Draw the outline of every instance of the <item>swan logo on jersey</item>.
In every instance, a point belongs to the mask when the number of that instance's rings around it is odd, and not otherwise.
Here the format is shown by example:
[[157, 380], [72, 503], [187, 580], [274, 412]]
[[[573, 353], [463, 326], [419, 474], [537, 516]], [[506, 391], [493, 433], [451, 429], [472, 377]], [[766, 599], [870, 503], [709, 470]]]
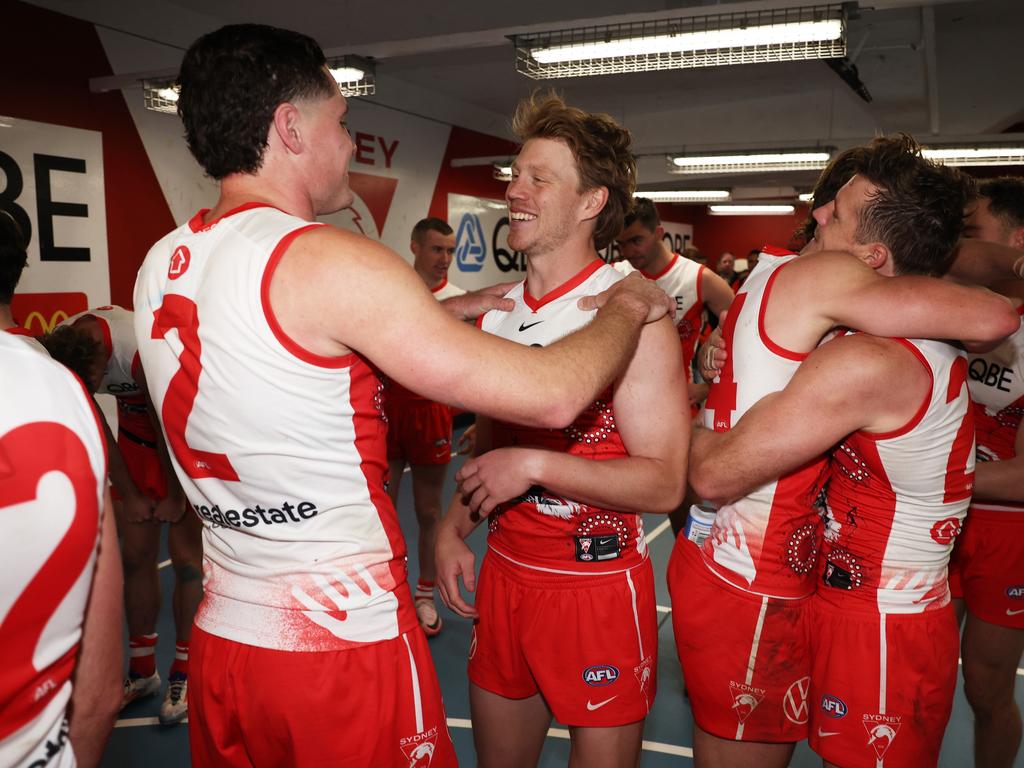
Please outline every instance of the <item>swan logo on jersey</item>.
[[426, 731], [418, 733], [413, 736], [401, 738], [399, 745], [401, 750], [408, 760], [408, 768], [426, 768], [430, 765], [436, 749], [438, 730], [435, 726]]
[[595, 687], [605, 687], [615, 682], [619, 676], [619, 671], [617, 667], [610, 665], [595, 665], [585, 669], [582, 674], [583, 680], [587, 685]]
[[1024, 598], [1024, 585], [1014, 585], [1009, 587], [1005, 591], [1008, 598], [1015, 599], [1020, 599]]
[[647, 656], [642, 660], [640, 664], [634, 667], [634, 673], [638, 681], [641, 692], [647, 692], [652, 675], [653, 660], [651, 656]]
[[189, 267], [191, 257], [189, 249], [185, 246], [178, 246], [172, 254], [169, 264], [168, 271], [168, 279], [175, 280], [185, 274]]
[[753, 711], [759, 705], [766, 695], [766, 689], [753, 687], [748, 685], [730, 681], [730, 690], [733, 700], [732, 709], [735, 713], [740, 724], [743, 724]]
[[461, 272], [476, 272], [482, 270], [486, 257], [486, 244], [482, 226], [478, 216], [468, 212], [463, 214], [457, 230], [456, 264]]
[[521, 497], [524, 502], [534, 505], [539, 513], [553, 517], [569, 520], [583, 510], [582, 506], [578, 503], [555, 496], [549, 496], [547, 491], [538, 487], [534, 487], [532, 492]]
[[951, 517], [936, 522], [931, 529], [930, 533], [933, 540], [940, 545], [951, 545], [961, 530], [961, 520], [957, 517]]
[[800, 725], [805, 724], [809, 717], [807, 697], [809, 691], [810, 677], [806, 676], [795, 680], [787, 690], [784, 696], [783, 707], [786, 718], [795, 724]]
[[875, 750], [878, 760], [882, 759], [885, 753], [891, 745], [902, 725], [902, 717], [879, 714], [863, 716], [863, 724], [868, 735], [868, 740], [867, 744]]
[[829, 718], [837, 719], [845, 717], [848, 712], [847, 705], [839, 698], [830, 694], [824, 694], [821, 700], [821, 709]]

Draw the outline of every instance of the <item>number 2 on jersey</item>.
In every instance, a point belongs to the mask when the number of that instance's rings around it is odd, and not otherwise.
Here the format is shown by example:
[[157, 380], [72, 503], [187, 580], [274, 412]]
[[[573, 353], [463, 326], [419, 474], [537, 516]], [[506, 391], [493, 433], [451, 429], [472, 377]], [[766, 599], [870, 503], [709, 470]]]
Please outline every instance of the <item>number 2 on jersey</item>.
[[162, 403], [161, 415], [170, 445], [178, 461], [188, 476], [194, 479], [215, 478], [227, 481], [238, 481], [238, 477], [226, 454], [200, 450], [187, 445], [186, 429], [199, 389], [199, 382], [202, 372], [198, 314], [196, 304], [184, 296], [167, 293], [161, 306], [155, 310], [151, 338], [156, 339], [164, 338], [170, 330], [177, 329], [183, 349], [179, 359], [180, 367], [170, 381]]

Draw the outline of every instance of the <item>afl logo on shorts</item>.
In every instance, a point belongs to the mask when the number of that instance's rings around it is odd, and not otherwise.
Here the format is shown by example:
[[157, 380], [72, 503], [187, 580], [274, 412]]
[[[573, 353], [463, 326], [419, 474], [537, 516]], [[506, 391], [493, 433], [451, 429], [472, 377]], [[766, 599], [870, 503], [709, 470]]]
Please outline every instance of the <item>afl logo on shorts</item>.
[[1020, 599], [1024, 598], [1024, 584], [1020, 585], [1014, 585], [1006, 588], [1005, 592], [1007, 596], [1012, 599]]
[[821, 710], [829, 717], [836, 719], [844, 717], [848, 711], [847, 707], [843, 701], [837, 697], [829, 694], [824, 694], [821, 700]]
[[619, 675], [619, 671], [615, 666], [609, 665], [597, 665], [586, 668], [583, 672], [583, 679], [586, 684], [591, 686], [600, 687], [608, 686], [616, 681]]
[[172, 280], [179, 278], [187, 271], [190, 263], [190, 252], [188, 248], [184, 246], [178, 246], [172, 254], [169, 264], [168, 273], [168, 278]]

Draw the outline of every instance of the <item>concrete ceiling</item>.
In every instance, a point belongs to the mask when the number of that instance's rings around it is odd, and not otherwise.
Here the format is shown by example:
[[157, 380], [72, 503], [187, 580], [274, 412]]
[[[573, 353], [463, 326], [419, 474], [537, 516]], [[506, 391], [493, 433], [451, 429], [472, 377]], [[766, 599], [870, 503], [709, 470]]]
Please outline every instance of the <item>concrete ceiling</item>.
[[[821, 61], [748, 65], [549, 81], [575, 105], [611, 113], [634, 132], [643, 188], [754, 187], [753, 196], [771, 197], [775, 187], [809, 188], [815, 172], [735, 175], [697, 179], [667, 174], [664, 156], [667, 151], [826, 146], [845, 148], [883, 132], [908, 131], [924, 142], [944, 142], [1004, 134], [1024, 121], [1024, 61], [1018, 49], [1024, 25], [1024, 4], [1019, 0], [861, 0], [848, 25], [848, 52], [873, 100], [867, 103]], [[115, 62], [118, 77], [102, 86], [132, 84], [134, 72], [175, 71], [184, 49], [195, 37], [225, 23], [258, 22], [296, 29], [315, 37], [329, 54], [357, 53], [377, 58], [377, 103], [497, 135], [508, 135], [508, 120], [516, 102], [539, 84], [515, 72], [509, 34], [657, 16], [678, 16], [809, 4], [807, 0], [632, 0], [626, 15], [621, 0], [525, 0], [509, 5], [477, 0], [448, 0], [431, 4], [404, 0], [290, 0], [174, 0], [33, 0], [33, 4], [93, 22], [136, 54]]]

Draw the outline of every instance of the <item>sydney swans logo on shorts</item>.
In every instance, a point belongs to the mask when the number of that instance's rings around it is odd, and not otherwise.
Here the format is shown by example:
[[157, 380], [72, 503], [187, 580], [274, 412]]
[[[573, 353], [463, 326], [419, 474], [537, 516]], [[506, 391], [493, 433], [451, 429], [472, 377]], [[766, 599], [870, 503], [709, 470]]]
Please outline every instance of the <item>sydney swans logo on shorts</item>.
[[583, 671], [582, 676], [585, 683], [590, 686], [599, 687], [607, 686], [615, 682], [619, 676], [619, 672], [618, 668], [612, 665], [595, 665], [587, 668]]
[[879, 714], [869, 715], [865, 714], [863, 718], [863, 725], [868, 734], [868, 740], [867, 744], [875, 750], [878, 759], [881, 760], [895, 739], [902, 725], [902, 717]]
[[476, 272], [482, 270], [487, 254], [487, 249], [482, 226], [478, 216], [468, 212], [463, 214], [457, 230], [456, 241], [456, 263], [459, 270], [465, 272]]
[[736, 715], [739, 723], [743, 724], [765, 697], [767, 689], [754, 687], [731, 680], [729, 686], [733, 701], [732, 708]]
[[400, 739], [399, 745], [402, 752], [408, 760], [408, 768], [429, 768], [436, 749], [438, 729], [434, 726], [428, 730], [414, 735]]

